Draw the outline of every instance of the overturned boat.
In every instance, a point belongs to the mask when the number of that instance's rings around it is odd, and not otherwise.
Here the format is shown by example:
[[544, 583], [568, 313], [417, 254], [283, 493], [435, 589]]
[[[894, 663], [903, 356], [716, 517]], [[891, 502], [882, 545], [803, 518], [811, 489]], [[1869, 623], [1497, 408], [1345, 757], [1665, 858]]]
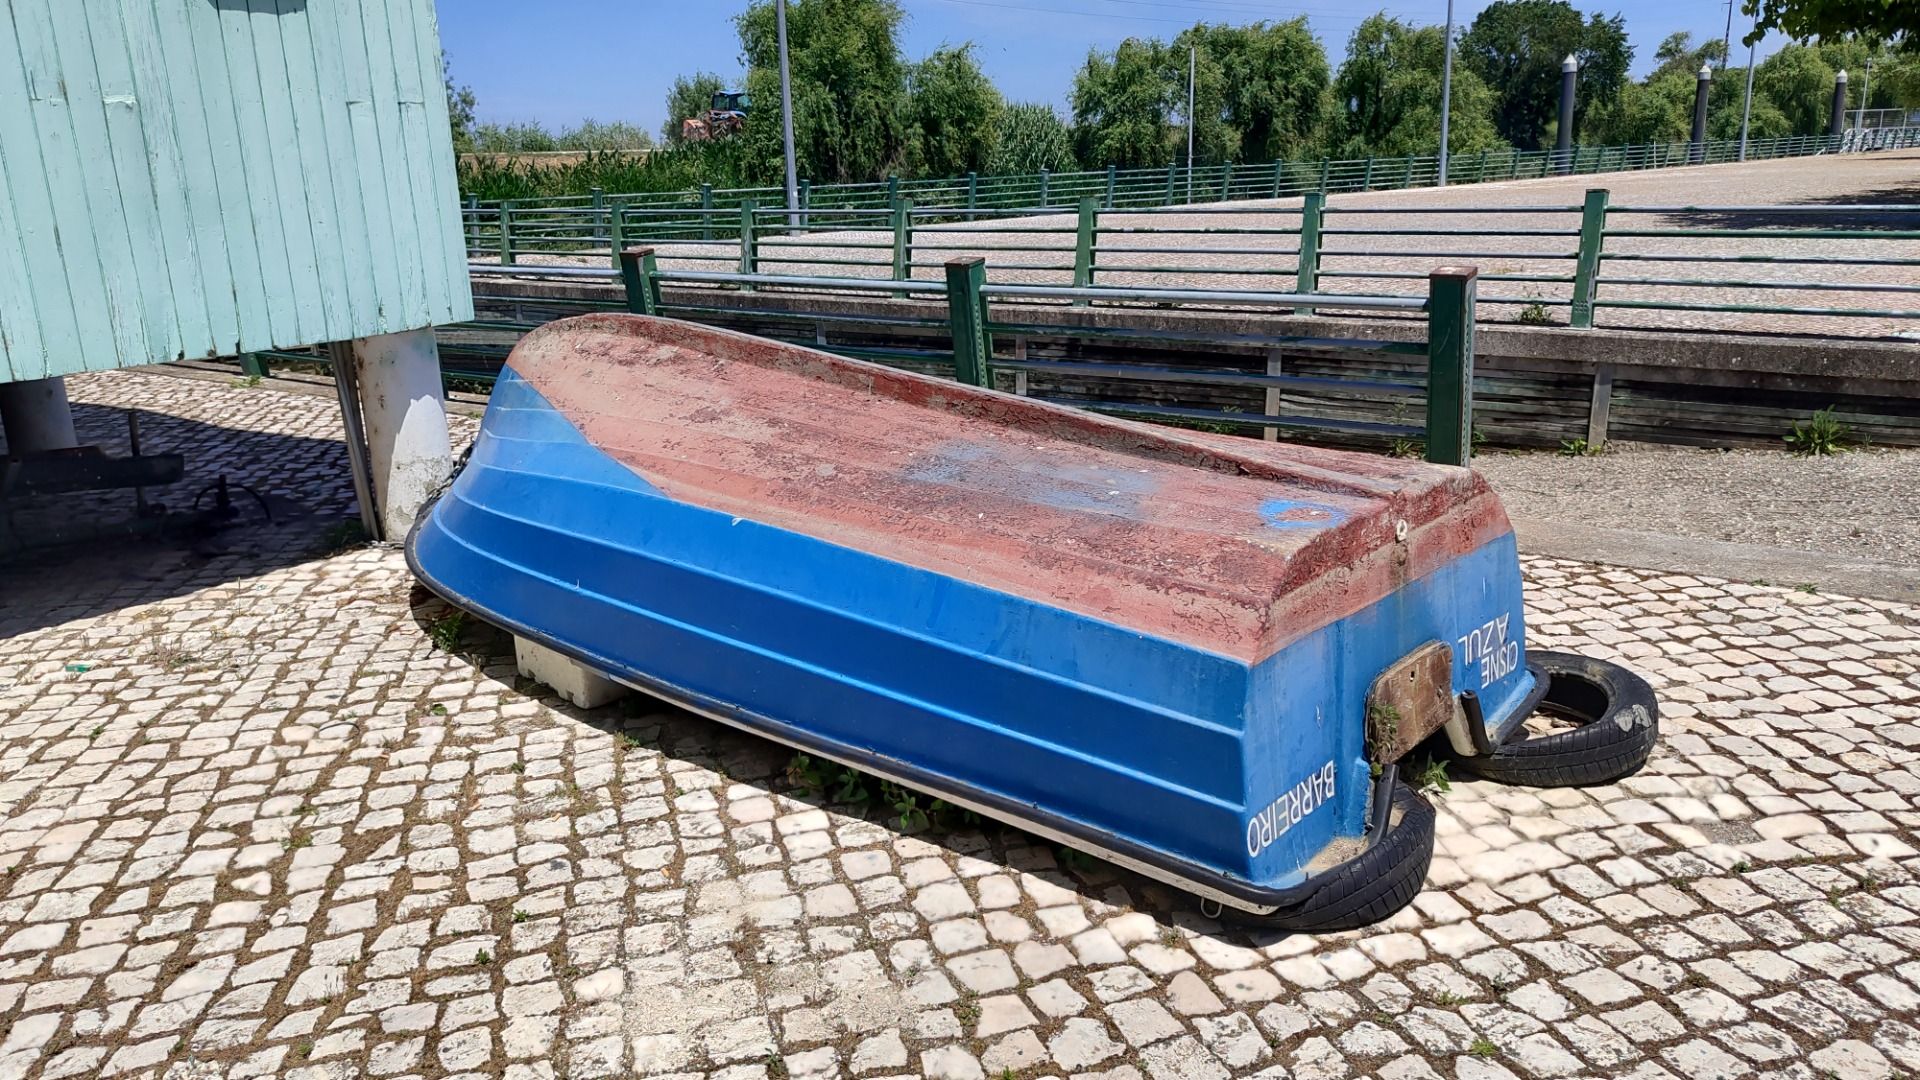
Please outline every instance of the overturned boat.
[[[1400, 757], [1431, 740], [1485, 775], [1546, 784], [1601, 783], [1638, 769], [1655, 739], [1655, 703], [1645, 683], [1612, 664], [1526, 649], [1515, 536], [1495, 494], [1469, 469], [1189, 432], [1118, 420], [712, 328], [613, 314], [558, 321], [528, 334], [510, 355], [465, 468], [417, 526], [406, 547], [415, 574], [439, 595], [588, 672], [1053, 838], [1196, 893], [1207, 911], [1304, 931], [1364, 926], [1404, 906], [1420, 889], [1433, 848], [1434, 809], [1400, 777]], [[1537, 711], [1559, 719], [1558, 730], [1524, 722]]]

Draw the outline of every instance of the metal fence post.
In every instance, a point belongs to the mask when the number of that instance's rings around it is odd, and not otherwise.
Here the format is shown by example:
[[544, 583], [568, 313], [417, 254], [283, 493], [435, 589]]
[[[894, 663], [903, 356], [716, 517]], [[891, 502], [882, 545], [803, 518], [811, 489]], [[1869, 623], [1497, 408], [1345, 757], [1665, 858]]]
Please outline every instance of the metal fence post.
[[514, 251], [511, 238], [513, 207], [513, 200], [503, 200], [500, 206], [499, 217], [499, 260], [502, 265], [514, 265]]
[[800, 212], [800, 226], [803, 231], [808, 229], [810, 221], [808, 212], [810, 208], [811, 192], [811, 182], [807, 179], [800, 179], [797, 183], [798, 190], [797, 195]]
[[702, 216], [702, 237], [705, 242], [713, 240], [712, 227], [712, 213], [714, 209], [713, 188], [710, 183], [701, 183], [700, 188], [700, 193]]
[[887, 205], [891, 206], [897, 203], [900, 197], [900, 177], [896, 174], [889, 174], [887, 178]]
[[1175, 195], [1175, 177], [1176, 165], [1170, 162], [1167, 168], [1165, 195], [1163, 206], [1173, 206]]
[[[1079, 203], [1073, 277], [1073, 285], [1078, 288], [1090, 287], [1093, 283], [1097, 221], [1099, 210], [1096, 200], [1090, 196], [1081, 198]], [[1085, 306], [1087, 301], [1083, 299], [1073, 300], [1073, 306]]]
[[1276, 199], [1280, 197], [1283, 185], [1283, 178], [1285, 166], [1284, 161], [1274, 161], [1273, 173], [1271, 185], [1271, 197]]
[[1471, 461], [1472, 439], [1475, 311], [1477, 267], [1437, 267], [1430, 273], [1428, 307], [1428, 381], [1426, 431], [1426, 460], [1432, 463], [1465, 466]]
[[1222, 181], [1220, 191], [1220, 201], [1230, 201], [1230, 193], [1234, 167], [1233, 163], [1229, 162], [1223, 165]]
[[1114, 164], [1107, 165], [1104, 206], [1110, 209], [1114, 207], [1116, 194], [1117, 168]]
[[1362, 191], [1371, 191], [1374, 167], [1374, 157], [1370, 154], [1365, 160], [1365, 170], [1363, 176]]
[[628, 312], [655, 317], [660, 314], [661, 303], [654, 248], [632, 248], [620, 251], [617, 258], [621, 270]]
[[969, 171], [966, 176], [967, 208], [970, 211], [976, 210], [978, 203], [978, 173], [974, 171]]
[[240, 354], [239, 359], [243, 374], [250, 378], [265, 378], [271, 375], [269, 358], [261, 353], [248, 352]]
[[624, 217], [626, 209], [626, 200], [616, 197], [611, 203], [607, 218], [609, 233], [610, 250], [613, 264], [617, 269], [621, 264], [621, 253], [624, 247]]
[[[1301, 228], [1296, 263], [1296, 293], [1311, 294], [1317, 290], [1320, 237], [1326, 195], [1320, 192], [1309, 192], [1302, 197]], [[1312, 315], [1315, 309], [1309, 306], [1294, 309], [1296, 315]]]
[[946, 262], [946, 277], [950, 327], [955, 364], [955, 377], [960, 383], [981, 387], [992, 387], [992, 346], [987, 324], [987, 310], [983, 292], [986, 276], [984, 259], [978, 256], [963, 256]]
[[1409, 153], [1407, 158], [1403, 180], [1401, 187], [1404, 189], [1411, 188], [1413, 185], [1415, 162], [1415, 157]]
[[1330, 159], [1323, 157], [1320, 172], [1318, 187], [1318, 191], [1323, 195], [1327, 192], [1330, 176]]
[[1570, 313], [1570, 325], [1575, 328], [1591, 328], [1593, 324], [1594, 300], [1604, 239], [1609, 193], [1606, 189], [1590, 189], [1586, 194], [1583, 206]]
[[[740, 206], [739, 217], [739, 272], [745, 274], [757, 274], [758, 239], [754, 219], [756, 204], [753, 200], [743, 200]], [[754, 291], [753, 285], [742, 285], [743, 291]]]
[[1050, 171], [1042, 167], [1038, 174], [1039, 191], [1038, 196], [1038, 206], [1042, 208], [1047, 207], [1050, 203]]
[[[911, 199], [897, 199], [892, 205], [892, 279], [898, 281], [908, 280], [911, 276], [912, 227], [911, 215], [914, 204]], [[903, 292], [894, 294], [898, 298], [906, 298], [907, 294]]]

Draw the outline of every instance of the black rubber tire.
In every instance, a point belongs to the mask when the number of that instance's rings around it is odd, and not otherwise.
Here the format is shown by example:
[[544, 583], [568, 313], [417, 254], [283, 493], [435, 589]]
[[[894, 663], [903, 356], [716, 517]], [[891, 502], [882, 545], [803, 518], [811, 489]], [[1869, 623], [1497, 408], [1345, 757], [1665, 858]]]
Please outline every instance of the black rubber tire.
[[1310, 879], [1311, 894], [1295, 905], [1262, 915], [1226, 907], [1218, 914], [1222, 921], [1252, 928], [1305, 933], [1326, 933], [1364, 928], [1388, 918], [1410, 904], [1423, 887], [1434, 849], [1436, 812], [1429, 802], [1406, 785], [1395, 783], [1389, 827], [1384, 837], [1354, 858]]
[[1541, 787], [1577, 787], [1610, 783], [1635, 773], [1645, 764], [1658, 738], [1658, 703], [1650, 686], [1632, 671], [1608, 662], [1565, 652], [1531, 651], [1528, 655], [1529, 667], [1550, 679], [1540, 706], [1579, 723], [1573, 729], [1543, 735], [1530, 732], [1522, 723], [1491, 754], [1457, 759], [1462, 769], [1485, 778], [1513, 784]]

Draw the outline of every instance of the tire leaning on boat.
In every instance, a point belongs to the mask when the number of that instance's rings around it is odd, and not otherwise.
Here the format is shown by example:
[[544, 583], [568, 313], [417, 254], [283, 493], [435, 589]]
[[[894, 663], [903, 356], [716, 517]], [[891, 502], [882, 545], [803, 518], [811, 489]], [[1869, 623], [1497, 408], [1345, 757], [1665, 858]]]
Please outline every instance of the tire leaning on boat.
[[1309, 879], [1307, 896], [1291, 905], [1263, 915], [1203, 903], [1202, 913], [1229, 923], [1258, 929], [1306, 933], [1324, 933], [1365, 928], [1386, 919], [1410, 904], [1423, 887], [1434, 849], [1436, 812], [1431, 803], [1405, 784], [1394, 783], [1386, 833], [1357, 856]]
[[1536, 712], [1574, 726], [1544, 733], [1520, 724], [1490, 753], [1456, 759], [1463, 770], [1493, 781], [1537, 787], [1575, 787], [1609, 783], [1636, 773], [1648, 759], [1658, 737], [1658, 703], [1651, 688], [1641, 677], [1618, 665], [1572, 653], [1536, 650], [1528, 653], [1529, 666], [1550, 680]]

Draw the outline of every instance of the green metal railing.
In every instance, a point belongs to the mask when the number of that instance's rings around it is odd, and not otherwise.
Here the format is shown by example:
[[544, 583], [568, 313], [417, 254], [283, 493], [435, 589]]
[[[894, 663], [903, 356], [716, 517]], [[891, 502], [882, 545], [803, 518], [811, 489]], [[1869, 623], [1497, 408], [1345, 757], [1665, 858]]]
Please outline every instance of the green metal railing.
[[[657, 212], [645, 212], [623, 224], [620, 235], [655, 249], [662, 264], [673, 270], [730, 270], [846, 279], [927, 280], [958, 254], [991, 254], [994, 283], [1080, 286], [1240, 288], [1255, 292], [1386, 294], [1402, 283], [1426, 278], [1434, 266], [1467, 262], [1487, 267], [1482, 305], [1503, 308], [1495, 317], [1591, 329], [1602, 309], [1826, 317], [1816, 330], [1860, 334], [1863, 323], [1920, 318], [1920, 274], [1920, 206], [1864, 204], [1615, 206], [1604, 189], [1594, 189], [1577, 205], [1384, 207], [1343, 205], [1309, 192], [1296, 207], [1104, 208], [1087, 196], [1072, 211], [979, 223], [949, 207], [922, 207], [903, 197], [892, 208], [819, 211], [822, 232], [793, 233], [785, 211], [753, 207], [699, 212], [700, 218], [655, 224]], [[1804, 302], [1808, 293], [1841, 296], [1845, 302], [1826, 307]]]
[[[1434, 273], [1425, 297], [1342, 295], [992, 283], [979, 256], [963, 256], [943, 262], [940, 280], [856, 279], [728, 270], [666, 270], [652, 248], [623, 251], [620, 268], [518, 267], [515, 276], [603, 279], [619, 277], [622, 308], [635, 313], [704, 321], [763, 320], [766, 334], [857, 358], [879, 361], [1084, 408], [1187, 425], [1261, 429], [1270, 439], [1282, 430], [1329, 431], [1422, 443], [1428, 461], [1466, 465], [1471, 451], [1476, 272], [1467, 268]], [[1123, 330], [1064, 323], [1057, 314], [1078, 304], [1147, 303], [1163, 306], [1202, 306], [1224, 302], [1263, 308], [1323, 307], [1343, 310], [1390, 312], [1426, 319], [1426, 342], [1288, 335]], [[1290, 375], [1268, 361], [1261, 371], [1236, 370], [1230, 366], [1170, 367], [1162, 364], [1029, 356], [1025, 346], [1035, 339], [1143, 347], [1198, 342], [1266, 354], [1275, 349], [1345, 357], [1392, 356], [1425, 358], [1425, 379]], [[761, 292], [797, 291], [943, 301], [942, 307], [881, 313], [820, 313], [805, 315], [818, 328], [812, 338], [791, 336], [795, 313], [716, 306], [701, 295], [719, 289]], [[1260, 393], [1266, 404], [1260, 412], [1237, 412], [1077, 394], [1041, 395], [1032, 384], [1038, 379], [1063, 377], [1093, 386], [1136, 387], [1174, 383]], [[1425, 424], [1391, 423], [1282, 411], [1282, 392], [1291, 389], [1425, 400]], [[448, 329], [524, 332], [538, 323], [494, 317]], [[605, 300], [542, 300], [539, 304], [577, 310], [606, 310], [617, 305]], [[829, 325], [855, 340], [834, 343], [825, 336]], [[511, 294], [482, 294], [476, 300], [515, 302]], [[927, 347], [944, 339], [947, 349]]]
[[[1199, 203], [1278, 199], [1316, 192], [1323, 195], [1432, 186], [1439, 180], [1436, 156], [1415, 156], [1141, 168], [988, 176], [830, 184], [800, 183], [799, 207], [782, 226], [795, 230], [842, 224], [824, 211], [866, 210], [884, 214], [901, 198], [971, 219], [1072, 208], [1090, 198], [1103, 210], [1154, 208]], [[639, 219], [658, 229], [681, 224], [706, 243], [732, 234], [713, 217], [715, 211], [735, 211], [748, 202], [764, 207], [785, 203], [778, 187], [719, 189], [706, 185], [691, 191], [621, 195], [598, 191], [582, 196], [484, 203], [469, 197], [462, 212], [469, 256], [511, 263], [523, 254], [611, 255], [627, 245], [623, 227]], [[1694, 144], [1685, 141], [1618, 147], [1577, 147], [1567, 151], [1488, 150], [1451, 158], [1447, 182], [1456, 185], [1561, 175], [1630, 171], [1739, 160], [1742, 152], [1736, 139]], [[1751, 160], [1835, 152], [1842, 140], [1826, 135], [1750, 140], [1744, 157]], [[1913, 145], [1890, 133], [1877, 136], [1886, 145]]]

